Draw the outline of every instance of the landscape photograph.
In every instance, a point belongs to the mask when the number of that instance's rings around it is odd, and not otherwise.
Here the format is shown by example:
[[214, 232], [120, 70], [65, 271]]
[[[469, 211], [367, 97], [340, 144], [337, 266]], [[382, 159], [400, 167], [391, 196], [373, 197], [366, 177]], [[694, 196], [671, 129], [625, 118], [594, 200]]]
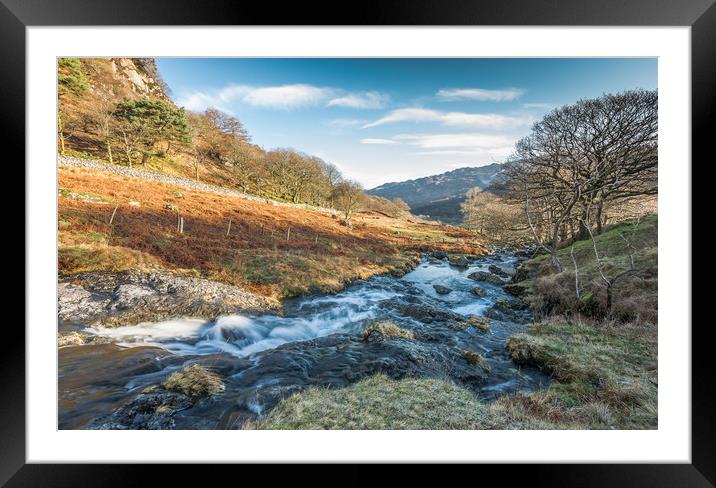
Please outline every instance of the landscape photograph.
[[658, 430], [658, 58], [73, 58], [57, 58], [57, 427], [69, 430]]

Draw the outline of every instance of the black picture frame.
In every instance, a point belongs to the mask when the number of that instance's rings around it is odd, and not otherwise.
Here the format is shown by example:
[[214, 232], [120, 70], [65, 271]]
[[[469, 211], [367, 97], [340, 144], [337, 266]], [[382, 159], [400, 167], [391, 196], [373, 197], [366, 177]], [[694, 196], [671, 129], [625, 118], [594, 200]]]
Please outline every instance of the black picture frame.
[[[609, 26], [692, 26], [692, 159], [706, 163], [713, 160], [709, 123], [716, 115], [716, 7], [713, 0], [526, 0], [496, 1], [444, 0], [440, 2], [421, 0], [366, 1], [352, 6], [336, 2], [282, 3], [212, 0], [193, 2], [188, 0], [0, 0], [0, 58], [3, 63], [0, 108], [4, 140], [4, 152], [24, 161], [25, 93], [25, 30], [27, 26], [182, 25], [418, 25]], [[522, 477], [533, 486], [716, 486], [716, 418], [713, 400], [715, 385], [711, 357], [710, 324], [702, 321], [692, 328], [692, 464], [543, 465], [497, 466], [468, 467], [471, 473], [453, 472], [484, 481], [493, 473], [515, 481]], [[24, 331], [18, 327], [4, 329], [6, 342], [1, 362], [2, 388], [0, 395], [0, 485], [13, 486], [124, 486], [130, 483], [147, 482], [154, 476], [165, 478], [165, 471], [136, 465], [63, 465], [25, 464], [25, 366]], [[370, 469], [353, 466], [327, 478], [338, 476], [341, 484], [368, 485], [376, 481]], [[280, 483], [280, 472], [291, 478], [301, 478], [304, 468], [295, 466], [283, 472], [272, 471], [271, 480]], [[421, 479], [423, 470], [416, 466], [400, 481], [406, 485], [410, 478]], [[189, 466], [172, 466], [172, 472], [180, 477], [198, 468]], [[242, 467], [242, 479], [248, 479]]]

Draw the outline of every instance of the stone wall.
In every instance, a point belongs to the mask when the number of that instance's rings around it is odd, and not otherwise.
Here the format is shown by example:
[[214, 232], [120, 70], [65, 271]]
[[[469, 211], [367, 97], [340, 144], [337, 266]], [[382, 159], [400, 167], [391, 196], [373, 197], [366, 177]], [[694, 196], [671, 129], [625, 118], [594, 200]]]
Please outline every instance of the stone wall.
[[122, 176], [141, 178], [175, 185], [197, 190], [236, 196], [254, 201], [258, 201], [278, 206], [284, 206], [312, 210], [332, 214], [337, 214], [336, 209], [317, 207], [305, 204], [296, 204], [274, 200], [215, 185], [195, 181], [191, 179], [147, 170], [112, 164], [104, 163], [100, 161], [64, 156], [58, 156], [58, 165], [63, 166], [70, 166], [95, 169]]

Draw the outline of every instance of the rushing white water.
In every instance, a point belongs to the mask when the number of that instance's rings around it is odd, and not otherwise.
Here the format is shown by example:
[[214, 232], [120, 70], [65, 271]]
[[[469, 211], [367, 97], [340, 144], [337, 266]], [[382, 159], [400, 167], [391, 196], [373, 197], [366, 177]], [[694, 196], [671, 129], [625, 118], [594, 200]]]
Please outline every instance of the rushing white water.
[[378, 303], [399, 295], [378, 284], [375, 288], [367, 282], [335, 295], [302, 300], [291, 307], [287, 317], [270, 314], [254, 317], [239, 315], [221, 316], [215, 322], [189, 318], [114, 328], [99, 327], [89, 328], [88, 332], [116, 340], [119, 345], [126, 346], [152, 345], [161, 347], [177, 354], [209, 354], [217, 352], [225, 352], [239, 356], [245, 356], [290, 342], [312, 339], [339, 332], [354, 332], [361, 322], [374, 318], [379, 311]]
[[[459, 269], [442, 262], [425, 262], [400, 279], [381, 277], [358, 283], [338, 294], [303, 298], [287, 304], [284, 316], [269, 314], [257, 316], [229, 315], [210, 321], [188, 318], [114, 328], [95, 327], [87, 330], [92, 333], [114, 339], [122, 346], [156, 345], [176, 354], [209, 354], [223, 352], [238, 356], [246, 356], [291, 342], [308, 340], [341, 332], [356, 333], [365, 321], [388, 314], [380, 305], [385, 300], [410, 294], [437, 300], [454, 312], [465, 315], [478, 315], [495, 302], [495, 295], [502, 293], [498, 288], [483, 283], [479, 284], [487, 291], [486, 297], [477, 297], [469, 291], [478, 284], [466, 277], [470, 272], [487, 268], [485, 263], [479, 263], [467, 269]], [[438, 295], [433, 287], [434, 283], [449, 287], [454, 291], [446, 295]]]

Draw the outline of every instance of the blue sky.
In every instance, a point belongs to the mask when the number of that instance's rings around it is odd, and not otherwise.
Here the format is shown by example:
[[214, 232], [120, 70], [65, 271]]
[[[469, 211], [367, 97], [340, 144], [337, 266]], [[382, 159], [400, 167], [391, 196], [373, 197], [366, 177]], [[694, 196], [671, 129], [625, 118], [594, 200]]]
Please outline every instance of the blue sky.
[[628, 58], [527, 59], [449, 58], [436, 59], [346, 58], [250, 58], [159, 58], [158, 65], [178, 104], [195, 111], [215, 107], [239, 118], [248, 130], [253, 142], [265, 148], [288, 147], [320, 157], [337, 165], [345, 175], [371, 188], [390, 181], [400, 181], [439, 173], [466, 166], [478, 166], [503, 161], [511, 152], [515, 141], [529, 133], [530, 125], [555, 107], [607, 93], [637, 88], [657, 89], [657, 60]]

